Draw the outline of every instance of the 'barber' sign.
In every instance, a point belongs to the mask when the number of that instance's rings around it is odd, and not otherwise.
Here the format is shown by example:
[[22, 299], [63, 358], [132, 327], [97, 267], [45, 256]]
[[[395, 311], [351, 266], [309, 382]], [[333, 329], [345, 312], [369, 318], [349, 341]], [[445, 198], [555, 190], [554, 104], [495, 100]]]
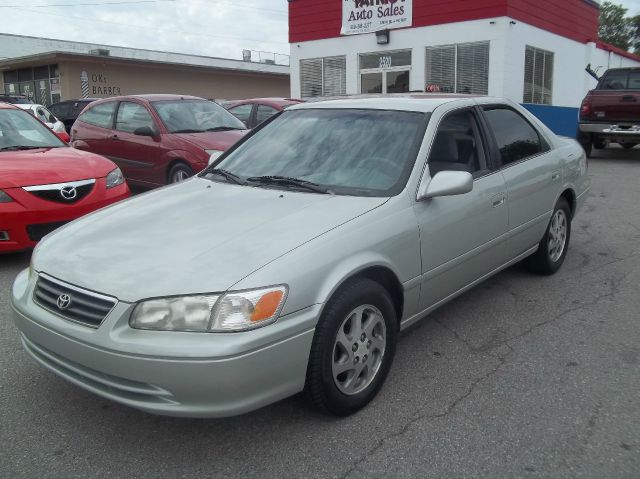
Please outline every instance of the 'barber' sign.
[[412, 25], [412, 0], [342, 0], [343, 4], [342, 23], [341, 35], [347, 35], [362, 34], [375, 32], [381, 30], [408, 27]]

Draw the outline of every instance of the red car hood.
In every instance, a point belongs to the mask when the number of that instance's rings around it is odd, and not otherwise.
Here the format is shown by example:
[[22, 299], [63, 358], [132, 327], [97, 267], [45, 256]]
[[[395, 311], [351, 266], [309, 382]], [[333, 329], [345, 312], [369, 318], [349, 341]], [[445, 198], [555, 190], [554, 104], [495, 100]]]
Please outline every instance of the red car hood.
[[94, 178], [100, 178], [105, 176], [116, 167], [114, 163], [101, 156], [67, 147], [55, 148], [19, 151], [12, 151], [0, 152], [0, 189], [43, 184], [59, 183]]
[[228, 131], [193, 133], [175, 133], [176, 136], [189, 142], [200, 148], [220, 150], [224, 151], [230, 147], [247, 134], [249, 130], [230, 130]]

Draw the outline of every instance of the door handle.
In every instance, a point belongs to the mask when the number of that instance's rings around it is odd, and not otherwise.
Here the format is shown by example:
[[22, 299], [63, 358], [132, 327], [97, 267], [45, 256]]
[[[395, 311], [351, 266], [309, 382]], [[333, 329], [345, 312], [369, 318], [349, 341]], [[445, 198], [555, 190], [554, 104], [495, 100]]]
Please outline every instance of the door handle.
[[637, 100], [634, 96], [630, 95], [626, 95], [622, 97], [622, 101], [627, 102], [636, 102]]
[[496, 208], [504, 204], [506, 200], [506, 196], [505, 195], [501, 193], [502, 194], [494, 195], [492, 198], [492, 207]]

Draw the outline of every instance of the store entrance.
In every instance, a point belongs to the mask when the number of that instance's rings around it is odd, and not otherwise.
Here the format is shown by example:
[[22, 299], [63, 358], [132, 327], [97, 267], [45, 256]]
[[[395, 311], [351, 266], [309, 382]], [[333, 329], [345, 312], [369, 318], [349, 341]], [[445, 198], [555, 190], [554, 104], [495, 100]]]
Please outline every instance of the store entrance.
[[411, 51], [399, 51], [397, 52], [385, 52], [360, 55], [360, 92], [365, 94], [382, 93], [401, 93], [408, 92], [410, 84], [411, 56]]

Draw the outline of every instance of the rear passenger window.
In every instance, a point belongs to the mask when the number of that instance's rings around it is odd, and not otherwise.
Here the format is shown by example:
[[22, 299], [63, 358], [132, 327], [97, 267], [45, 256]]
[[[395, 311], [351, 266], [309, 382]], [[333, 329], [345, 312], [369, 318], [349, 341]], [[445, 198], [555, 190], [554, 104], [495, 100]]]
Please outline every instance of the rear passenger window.
[[247, 125], [249, 121], [251, 114], [253, 106], [252, 104], [243, 104], [245, 105], [240, 105], [236, 107], [229, 109], [229, 112], [233, 114], [234, 116]]
[[483, 169], [481, 158], [481, 144], [479, 138], [479, 132], [474, 115], [468, 110], [451, 113], [443, 119], [439, 126], [431, 151], [428, 163], [431, 176], [441, 171], [466, 171], [473, 174]]
[[59, 104], [50, 106], [49, 108], [52, 113], [57, 117], [61, 119], [64, 119], [68, 117], [71, 104], [67, 103], [61, 103]]
[[536, 129], [523, 117], [518, 113], [513, 110], [504, 108], [485, 109], [485, 115], [490, 127], [494, 134], [500, 153], [503, 166], [539, 154], [549, 148], [543, 143]]
[[86, 123], [105, 128], [111, 128], [113, 123], [113, 118], [116, 102], [106, 102], [90, 107], [81, 113], [78, 119]]

